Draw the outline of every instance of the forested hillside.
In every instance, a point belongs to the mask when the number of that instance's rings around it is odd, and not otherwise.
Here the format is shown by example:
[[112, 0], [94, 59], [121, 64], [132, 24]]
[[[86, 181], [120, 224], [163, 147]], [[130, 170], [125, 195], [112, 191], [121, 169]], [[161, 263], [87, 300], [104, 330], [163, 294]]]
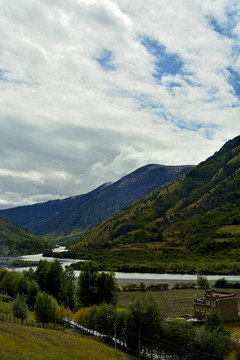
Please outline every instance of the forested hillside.
[[97, 249], [106, 251], [110, 254], [124, 255], [126, 259], [135, 257], [140, 259], [147, 258], [157, 262], [172, 259], [205, 259], [209, 256], [213, 259], [233, 259], [240, 262], [239, 248], [240, 244], [240, 135], [224, 145], [218, 152], [194, 168], [173, 184], [142, 199], [126, 207], [111, 218], [91, 230], [82, 241], [72, 248], [73, 251], [83, 251], [90, 253]]
[[38, 237], [31, 233], [27, 230], [13, 223], [9, 220], [1, 216], [0, 217], [0, 252], [1, 256], [12, 255], [17, 255], [27, 253], [36, 253], [44, 251], [49, 248], [46, 242]]
[[92, 227], [111, 216], [128, 204], [158, 188], [175, 177], [191, 168], [191, 166], [166, 166], [154, 164], [150, 164], [140, 168], [122, 178], [113, 184], [107, 183], [92, 191], [86, 194], [72, 197], [61, 200], [50, 201], [45, 203], [28, 206], [19, 207], [0, 211], [0, 214], [8, 218], [18, 224], [27, 228], [38, 236], [42, 236], [53, 239], [67, 239], [71, 242], [74, 238], [78, 238]]

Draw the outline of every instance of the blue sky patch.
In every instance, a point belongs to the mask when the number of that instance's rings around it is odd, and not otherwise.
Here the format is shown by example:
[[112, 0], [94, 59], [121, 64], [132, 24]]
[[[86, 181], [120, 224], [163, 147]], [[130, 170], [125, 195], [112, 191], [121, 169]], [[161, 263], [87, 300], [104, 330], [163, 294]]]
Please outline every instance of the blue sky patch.
[[214, 124], [204, 125], [200, 123], [189, 122], [184, 120], [179, 120], [176, 125], [181, 129], [190, 131], [197, 132], [201, 129], [203, 130], [206, 138], [210, 140], [211, 140], [213, 135], [214, 135], [215, 131], [218, 127], [218, 126]]
[[236, 10], [236, 9], [233, 10], [232, 8], [227, 6], [225, 10], [226, 20], [223, 24], [219, 23], [214, 16], [207, 16], [207, 20], [211, 28], [216, 32], [223, 36], [226, 36], [230, 38], [235, 38], [237, 34], [234, 34], [234, 30], [237, 25], [239, 22], [239, 14]]
[[203, 127], [203, 125], [199, 123], [188, 122], [183, 120], [181, 120], [177, 122], [177, 126], [181, 129], [185, 130], [189, 130], [197, 132], [198, 131]]
[[227, 68], [227, 69], [229, 72], [229, 79], [228, 81], [233, 88], [235, 92], [235, 93], [239, 98], [240, 96], [240, 74], [238, 73], [230, 67]]
[[208, 17], [208, 22], [212, 30], [213, 30], [223, 36], [232, 37], [233, 29], [234, 28], [233, 24], [229, 23], [228, 23], [224, 26], [220, 25], [216, 20], [214, 17]]
[[5, 72], [6, 73], [9, 71], [1, 70], [0, 68], [0, 81], [8, 82], [8, 81], [5, 76]]
[[103, 49], [101, 52], [100, 56], [96, 58], [97, 61], [104, 71], [111, 71], [115, 70], [115, 67], [113, 63], [113, 53], [110, 51], [106, 49]]
[[166, 47], [162, 45], [157, 41], [148, 37], [144, 37], [141, 41], [142, 45], [144, 45], [148, 52], [152, 54], [155, 58], [154, 62], [154, 66], [155, 70], [152, 75], [156, 80], [160, 81], [163, 75], [175, 75], [181, 72], [182, 66], [184, 65], [180, 58], [175, 54], [171, 54], [166, 51]]

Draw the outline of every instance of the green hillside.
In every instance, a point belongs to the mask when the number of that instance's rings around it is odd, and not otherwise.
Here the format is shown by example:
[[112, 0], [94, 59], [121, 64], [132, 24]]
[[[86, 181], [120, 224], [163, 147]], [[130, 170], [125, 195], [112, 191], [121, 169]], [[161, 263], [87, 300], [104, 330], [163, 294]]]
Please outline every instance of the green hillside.
[[90, 257], [96, 254], [96, 250], [106, 254], [110, 257], [121, 258], [123, 262], [137, 259], [142, 265], [146, 260], [158, 265], [163, 262], [182, 260], [195, 261], [210, 259], [215, 260], [231, 260], [240, 261], [239, 251], [240, 247], [240, 135], [224, 145], [218, 152], [192, 169], [179, 180], [161, 191], [155, 191], [151, 195], [128, 206], [109, 219], [91, 230], [80, 243], [71, 248], [73, 252], [77, 251]]
[[27, 253], [35, 253], [41, 252], [47, 249], [48, 247], [45, 241], [34, 235], [24, 228], [15, 224], [9, 220], [1, 216], [0, 217], [0, 252], [1, 256], [11, 255], [15, 255]]
[[81, 336], [75, 333], [69, 334], [58, 331], [30, 327], [2, 321], [0, 329], [0, 341], [1, 345], [0, 350], [0, 359], [5, 360], [18, 360], [22, 359], [43, 360], [47, 359], [70, 360], [74, 359], [83, 360], [102, 360], [127, 359], [132, 360], [137, 359], [133, 356], [127, 355], [118, 349], [118, 354], [116, 355], [114, 351], [114, 348], [90, 338]]
[[130, 203], [149, 194], [154, 190], [159, 188], [179, 175], [189, 170], [192, 166], [167, 166], [156, 164], [149, 164], [136, 170], [113, 183], [107, 183], [86, 194], [71, 197], [66, 199], [50, 201], [43, 203], [19, 207], [0, 211], [0, 215], [5, 217], [17, 224], [26, 228], [38, 236], [42, 236], [48, 239], [53, 239], [67, 243], [77, 239], [84, 234], [91, 228], [105, 220]]

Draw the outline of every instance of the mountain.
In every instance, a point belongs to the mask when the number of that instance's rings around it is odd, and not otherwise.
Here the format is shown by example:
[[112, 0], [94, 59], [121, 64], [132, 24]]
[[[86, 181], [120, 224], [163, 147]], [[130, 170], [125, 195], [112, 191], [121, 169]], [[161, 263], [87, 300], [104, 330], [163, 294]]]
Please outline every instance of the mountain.
[[71, 241], [75, 238], [79, 239], [79, 237], [92, 227], [111, 216], [128, 204], [160, 187], [191, 168], [191, 166], [167, 166], [154, 164], [150, 164], [140, 168], [122, 178], [114, 183], [107, 183], [86, 194], [59, 200], [49, 201], [45, 203], [19, 207], [0, 211], [0, 215], [4, 216], [18, 224], [27, 228], [38, 236], [43, 236], [47, 238], [68, 239]]
[[121, 257], [125, 260], [135, 258], [143, 262], [147, 259], [158, 264], [162, 261], [177, 261], [177, 259], [204, 259], [208, 257], [212, 259], [224, 259], [240, 261], [240, 135], [232, 140], [228, 141], [219, 151], [205, 161], [193, 168], [178, 180], [163, 189], [155, 191], [148, 196], [127, 206], [112, 217], [89, 231], [78, 244], [71, 247], [73, 253], [81, 252], [89, 255], [95, 251], [105, 251], [104, 258], [112, 256]]
[[12, 255], [17, 255], [27, 253], [36, 253], [44, 251], [49, 248], [44, 240], [39, 238], [31, 233], [27, 230], [15, 224], [9, 220], [1, 216], [0, 217], [0, 252], [1, 256]]

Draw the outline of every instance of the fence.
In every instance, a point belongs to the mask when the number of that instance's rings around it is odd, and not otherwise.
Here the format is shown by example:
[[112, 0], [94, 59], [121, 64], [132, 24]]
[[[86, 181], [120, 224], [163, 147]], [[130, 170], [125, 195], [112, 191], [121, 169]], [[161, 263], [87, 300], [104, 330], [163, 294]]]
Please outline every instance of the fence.
[[22, 324], [20, 325], [35, 327], [49, 329], [56, 329], [60, 330], [65, 328], [65, 323], [63, 322], [62, 324], [44, 323], [37, 322], [34, 320], [22, 320], [13, 316], [12, 313], [0, 312], [0, 321], [5, 321], [17, 324]]

